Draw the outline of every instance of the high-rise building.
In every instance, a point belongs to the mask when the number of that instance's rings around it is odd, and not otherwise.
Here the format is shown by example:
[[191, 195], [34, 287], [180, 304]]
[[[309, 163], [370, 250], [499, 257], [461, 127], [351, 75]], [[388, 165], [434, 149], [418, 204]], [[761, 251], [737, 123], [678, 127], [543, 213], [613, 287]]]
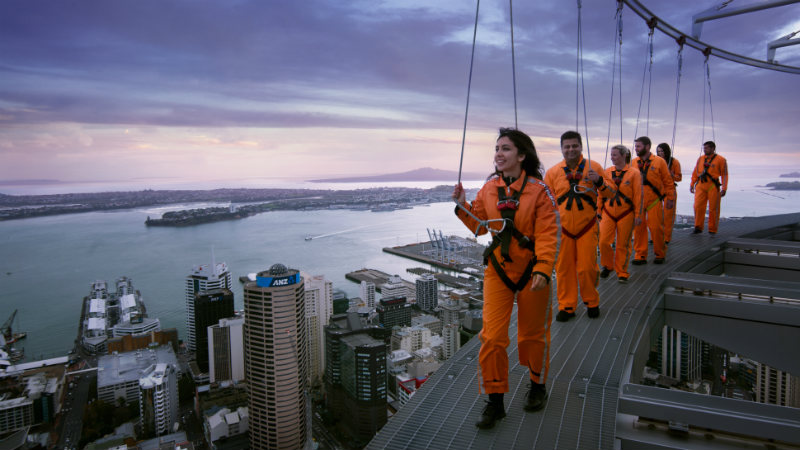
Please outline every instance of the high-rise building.
[[429, 311], [433, 311], [438, 305], [438, 282], [432, 273], [426, 273], [416, 280], [416, 299], [417, 303], [422, 310]]
[[142, 374], [139, 380], [139, 400], [141, 425], [146, 434], [153, 432], [160, 434], [168, 434], [178, 419], [178, 400], [177, 373], [174, 366], [170, 364], [160, 363], [149, 366]]
[[456, 325], [460, 325], [460, 305], [458, 301], [453, 299], [447, 299], [446, 301], [439, 305], [440, 311], [440, 319], [442, 322], [443, 326], [454, 324]]
[[349, 307], [349, 300], [346, 293], [341, 290], [337, 289], [333, 291], [333, 299], [332, 301], [333, 305], [333, 309], [332, 314], [339, 314], [346, 313]]
[[325, 341], [324, 328], [329, 322], [333, 307], [332, 296], [332, 282], [321, 275], [309, 276], [302, 274], [305, 284], [305, 299], [308, 341], [309, 369], [309, 384], [314, 385], [321, 384], [325, 365]]
[[[195, 321], [195, 313], [194, 306], [196, 293], [218, 289], [232, 289], [232, 277], [226, 263], [215, 263], [212, 252], [212, 263], [209, 265], [197, 265], [193, 267], [192, 271], [187, 277], [185, 281], [186, 317], [187, 343], [186, 343], [187, 349], [191, 352], [196, 351], [197, 328], [194, 323]], [[205, 334], [205, 327], [203, 327], [201, 332]]]
[[450, 359], [460, 348], [460, 339], [459, 326], [456, 324], [450, 324], [443, 327], [442, 332], [442, 358], [445, 360]]
[[274, 449], [300, 449], [306, 445], [308, 427], [307, 406], [305, 398], [308, 376], [308, 347], [305, 314], [304, 282], [298, 271], [276, 263], [269, 270], [258, 273], [255, 282], [247, 282], [244, 287], [245, 325], [244, 331], [245, 371], [248, 388], [249, 433], [251, 450]]
[[243, 334], [244, 318], [240, 317], [220, 319], [217, 324], [207, 327], [209, 372], [209, 382], [234, 381], [244, 380], [244, 351]]
[[774, 368], [761, 363], [757, 363], [756, 378], [756, 382], [753, 388], [756, 402], [765, 403], [796, 408], [800, 408], [800, 378], [789, 373]]
[[399, 275], [391, 275], [387, 281], [387, 282], [381, 285], [381, 294], [382, 298], [387, 299], [402, 297], [407, 299], [408, 303], [414, 303], [416, 298], [416, 292], [409, 288], [401, 278]]
[[388, 299], [381, 299], [378, 304], [377, 309], [380, 324], [386, 329], [390, 329], [395, 326], [409, 326], [411, 322], [411, 305], [407, 303], [405, 297], [396, 297]]
[[220, 319], [234, 317], [234, 299], [233, 292], [228, 289], [214, 289], [206, 291], [195, 293], [194, 311], [195, 317], [194, 324], [195, 346], [196, 347], [195, 354], [197, 364], [202, 372], [209, 372], [209, 344], [207, 328], [218, 323]]
[[379, 328], [364, 328], [356, 312], [334, 315], [325, 330], [327, 362], [325, 369], [325, 380], [327, 396], [327, 408], [336, 416], [341, 418], [339, 425], [343, 432], [359, 446], [364, 444], [386, 423], [387, 415], [386, 382], [386, 346], [382, 337], [384, 330]]
[[361, 281], [360, 288], [360, 296], [365, 305], [370, 308], [375, 308], [375, 304], [376, 288], [374, 283], [366, 281]]
[[682, 381], [692, 382], [701, 379], [701, 367], [702, 357], [701, 340], [668, 326], [664, 326], [658, 340], [661, 351], [660, 365], [659, 370], [661, 374]]

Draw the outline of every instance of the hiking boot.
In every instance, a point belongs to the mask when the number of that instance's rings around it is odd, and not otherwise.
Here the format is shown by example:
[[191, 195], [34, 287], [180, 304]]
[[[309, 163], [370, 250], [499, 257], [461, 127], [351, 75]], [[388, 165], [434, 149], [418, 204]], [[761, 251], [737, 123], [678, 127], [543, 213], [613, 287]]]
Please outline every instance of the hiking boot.
[[694, 234], [698, 234], [702, 233], [702, 228], [696, 227], [695, 226], [693, 233]]
[[481, 418], [475, 425], [481, 429], [488, 429], [493, 428], [497, 421], [498, 421], [506, 416], [503, 403], [501, 402], [486, 401], [486, 405], [483, 410]]
[[595, 318], [599, 317], [600, 313], [599, 306], [595, 306], [597, 307], [588, 307], [587, 310], [587, 316], [590, 318]]
[[628, 277], [618, 277], [618, 282], [621, 284], [627, 284], [628, 282]]
[[532, 412], [540, 410], [545, 406], [547, 397], [547, 392], [545, 384], [539, 384], [531, 381], [531, 383], [524, 407], [524, 411]]
[[575, 317], [575, 313], [573, 312], [568, 312], [564, 310], [560, 310], [556, 316], [556, 320], [559, 322], [566, 322], [570, 319]]
[[664, 264], [665, 260], [665, 258], [655, 258], [653, 262], [655, 263], [653, 264]]
[[645, 259], [634, 259], [632, 262], [633, 265], [643, 265], [647, 264], [647, 260]]
[[607, 278], [610, 274], [612, 271], [611, 269], [604, 267], [603, 268], [599, 276], [601, 277], [599, 278]]

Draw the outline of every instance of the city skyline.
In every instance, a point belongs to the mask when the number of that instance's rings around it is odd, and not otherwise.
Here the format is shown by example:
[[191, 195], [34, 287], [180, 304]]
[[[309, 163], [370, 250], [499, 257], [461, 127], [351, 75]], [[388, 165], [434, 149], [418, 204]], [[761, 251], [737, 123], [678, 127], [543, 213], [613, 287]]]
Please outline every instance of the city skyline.
[[[0, 5], [0, 69], [5, 81], [0, 89], [0, 179], [54, 179], [72, 181], [163, 178], [216, 180], [239, 177], [334, 176], [397, 172], [426, 166], [451, 170], [458, 168], [475, 6], [474, 2], [402, 2], [388, 0], [377, 3], [355, 2], [192, 4], [86, 2], [76, 5], [12, 1]], [[532, 135], [547, 167], [560, 160], [558, 135], [575, 124], [575, 70], [577, 10], [571, 3], [514, 4], [515, 44], [519, 127]], [[733, 174], [755, 166], [764, 168], [800, 165], [795, 146], [798, 134], [791, 120], [798, 115], [796, 75], [742, 66], [712, 57], [710, 62], [716, 138], [720, 152], [728, 156]], [[514, 125], [508, 3], [487, 0], [481, 4], [464, 169], [483, 173], [490, 166], [496, 127]], [[601, 159], [607, 139], [615, 22], [613, 2], [583, 5], [584, 61], [592, 158]], [[711, 45], [764, 60], [767, 42], [799, 29], [798, 4], [705, 23], [702, 39]], [[685, 49], [675, 156], [691, 164], [711, 129], [701, 130], [703, 103], [703, 57], [698, 51]], [[632, 141], [646, 56], [647, 25], [627, 8], [623, 12], [623, 141]], [[654, 142], [671, 141], [675, 98], [677, 45], [668, 37], [656, 31], [650, 129]], [[690, 16], [717, 3], [681, 1], [646, 5], [681, 31], [689, 31]], [[784, 65], [800, 65], [799, 48], [778, 49], [777, 60]], [[610, 133], [614, 144], [620, 128], [615, 104]]]

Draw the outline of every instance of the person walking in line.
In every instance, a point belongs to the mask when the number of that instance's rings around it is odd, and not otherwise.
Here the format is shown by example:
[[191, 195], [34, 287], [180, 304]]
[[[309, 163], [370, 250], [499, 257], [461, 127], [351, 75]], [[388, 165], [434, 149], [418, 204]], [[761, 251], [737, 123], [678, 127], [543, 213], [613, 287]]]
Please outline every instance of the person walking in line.
[[672, 200], [675, 188], [674, 182], [665, 161], [661, 158], [651, 153], [651, 140], [644, 135], [635, 140], [635, 150], [637, 155], [632, 164], [641, 172], [643, 208], [640, 224], [634, 228], [634, 248], [635, 254], [632, 264], [637, 265], [647, 264], [648, 248], [648, 229], [653, 243], [654, 264], [664, 264], [666, 255], [666, 248], [664, 236], [664, 220], [663, 207], [674, 208], [674, 200]]
[[485, 253], [483, 327], [479, 335], [481, 343], [479, 354], [481, 385], [489, 399], [476, 426], [483, 429], [491, 428], [505, 416], [504, 393], [509, 391], [508, 357], [507, 350], [509, 343], [508, 330], [513, 307], [516, 299], [518, 314], [518, 355], [520, 364], [529, 368], [530, 386], [524, 405], [525, 411], [537, 411], [544, 407], [547, 398], [546, 383], [549, 365], [550, 327], [552, 317], [549, 285], [557, 250], [557, 211], [554, 198], [542, 180], [542, 167], [532, 140], [527, 134], [512, 128], [501, 128], [496, 142], [494, 159], [495, 172], [480, 190], [472, 203], [466, 202], [464, 190], [460, 183], [454, 187], [453, 197], [457, 202], [456, 215], [476, 235], [492, 231], [493, 239]]
[[598, 270], [597, 256], [598, 240], [597, 208], [599, 197], [611, 198], [616, 188], [610, 178], [603, 178], [604, 171], [599, 163], [585, 159], [582, 155], [582, 142], [580, 134], [574, 131], [568, 131], [561, 135], [561, 147], [564, 160], [547, 171], [544, 180], [556, 197], [561, 221], [561, 239], [556, 271], [559, 311], [556, 317], [556, 321], [565, 322], [574, 317], [579, 295], [587, 308], [587, 315], [590, 319], [599, 317]]
[[725, 196], [728, 185], [728, 171], [726, 158], [716, 153], [716, 144], [712, 141], [708, 141], [703, 144], [704, 155], [700, 156], [692, 173], [690, 192], [694, 194], [695, 234], [702, 233], [704, 225], [705, 215], [707, 204], [709, 209], [708, 232], [713, 235], [717, 233], [719, 222], [721, 198]]
[[[600, 275], [601, 279], [608, 277], [612, 271], [617, 273], [618, 283], [627, 283], [629, 277], [628, 268], [631, 250], [631, 239], [634, 227], [641, 222], [642, 201], [641, 197], [642, 187], [641, 176], [637, 169], [630, 165], [630, 151], [625, 145], [615, 145], [610, 152], [610, 157], [613, 165], [606, 169], [606, 175], [613, 180], [616, 187], [616, 192], [612, 198], [603, 202], [603, 212], [600, 224], [600, 233], [599, 244], [602, 269]], [[616, 249], [611, 247], [616, 239]]]
[[[676, 214], [677, 204], [677, 183], [682, 181], [681, 165], [679, 161], [672, 156], [672, 152], [668, 143], [660, 143], [657, 147], [657, 155], [666, 161], [670, 173], [673, 179], [675, 190], [671, 197], [669, 196], [665, 197], [664, 214], [664, 236], [665, 244], [668, 245], [671, 240]], [[670, 208], [667, 208], [666, 203], [667, 200], [672, 200]]]

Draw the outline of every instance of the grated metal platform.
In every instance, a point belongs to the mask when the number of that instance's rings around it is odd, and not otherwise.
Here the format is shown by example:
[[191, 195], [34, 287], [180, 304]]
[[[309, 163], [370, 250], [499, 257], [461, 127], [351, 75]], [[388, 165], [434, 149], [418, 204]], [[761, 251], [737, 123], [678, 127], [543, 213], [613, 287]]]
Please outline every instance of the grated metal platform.
[[[587, 319], [585, 307], [579, 306], [576, 318], [564, 323], [552, 321], [550, 376], [547, 382], [549, 398], [545, 409], [535, 413], [526, 413], [522, 408], [528, 385], [527, 368], [519, 365], [516, 353], [516, 312], [512, 318], [510, 330], [510, 390], [505, 399], [507, 415], [493, 430], [478, 430], [474, 425], [481, 413], [485, 396], [479, 395], [477, 358], [480, 342], [474, 338], [435, 373], [369, 443], [368, 449], [416, 450], [421, 449], [614, 449], [619, 392], [626, 364], [647, 322], [647, 315], [667, 277], [680, 267], [690, 265], [693, 259], [733, 238], [780, 226], [794, 226], [800, 222], [800, 213], [731, 220], [722, 223], [719, 234], [713, 237], [707, 233], [692, 235], [691, 229], [675, 230], [668, 249], [666, 265], [653, 265], [651, 250], [647, 266], [631, 266], [629, 284], [619, 284], [613, 275], [599, 283], [601, 315], [599, 319]], [[554, 285], [552, 288], [554, 315], [557, 310]]]

